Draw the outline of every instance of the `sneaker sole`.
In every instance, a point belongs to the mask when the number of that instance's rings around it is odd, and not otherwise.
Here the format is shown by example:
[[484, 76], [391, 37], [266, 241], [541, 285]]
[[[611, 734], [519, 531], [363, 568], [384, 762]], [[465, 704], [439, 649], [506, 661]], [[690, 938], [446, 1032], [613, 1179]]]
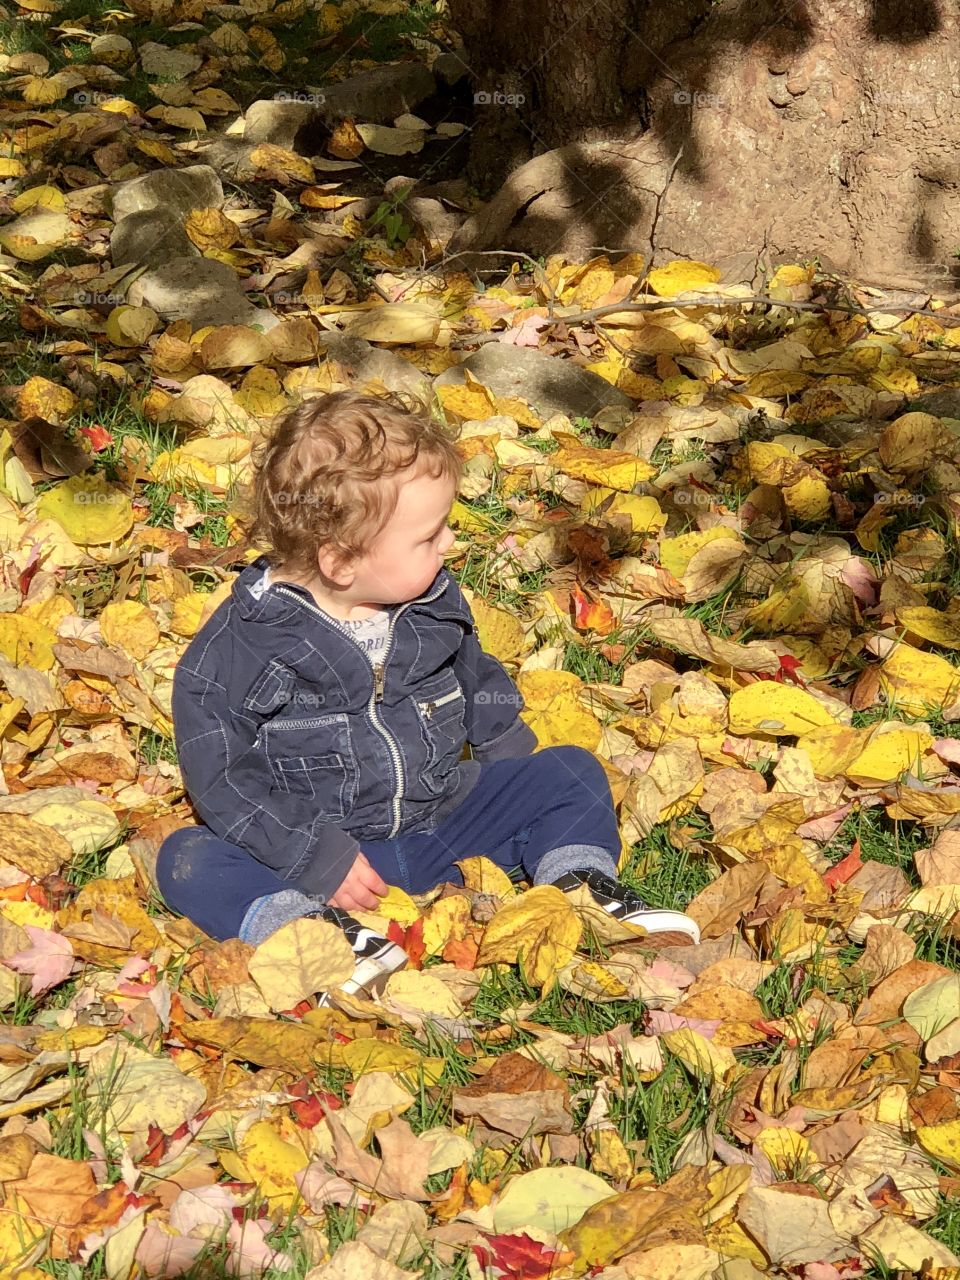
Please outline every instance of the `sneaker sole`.
[[664, 910], [646, 909], [624, 915], [614, 917], [623, 922], [644, 928], [648, 935], [658, 935], [671, 934], [698, 945], [701, 939], [698, 925], [689, 917], [679, 912]]
[[[340, 985], [340, 990], [349, 995], [379, 995], [392, 974], [401, 970], [408, 964], [409, 958], [406, 952], [395, 944], [391, 944], [376, 955], [364, 958], [357, 963], [353, 975]], [[318, 999], [318, 1007], [326, 1007], [329, 1003], [328, 993], [323, 993]]]

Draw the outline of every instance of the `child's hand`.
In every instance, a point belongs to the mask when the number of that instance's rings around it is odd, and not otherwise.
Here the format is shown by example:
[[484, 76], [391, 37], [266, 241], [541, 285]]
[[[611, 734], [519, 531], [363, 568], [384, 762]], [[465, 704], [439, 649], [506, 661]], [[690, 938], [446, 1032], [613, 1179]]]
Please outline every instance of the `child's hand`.
[[370, 865], [361, 851], [357, 856], [349, 872], [339, 886], [335, 894], [328, 900], [329, 904], [346, 910], [361, 909], [375, 910], [379, 904], [379, 897], [387, 892], [388, 886]]

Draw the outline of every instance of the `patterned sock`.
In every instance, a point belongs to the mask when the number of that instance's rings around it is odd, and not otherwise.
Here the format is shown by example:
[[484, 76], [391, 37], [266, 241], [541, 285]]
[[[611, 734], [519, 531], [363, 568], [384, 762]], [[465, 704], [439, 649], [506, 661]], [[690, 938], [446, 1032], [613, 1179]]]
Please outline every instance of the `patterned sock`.
[[544, 854], [537, 868], [533, 882], [535, 886], [553, 882], [566, 873], [574, 870], [597, 869], [616, 879], [617, 875], [616, 861], [609, 851], [599, 846], [584, 844], [570, 844], [553, 849]]
[[286, 923], [318, 911], [325, 905], [324, 900], [290, 889], [263, 896], [254, 900], [248, 908], [241, 923], [238, 936], [243, 941], [256, 946]]

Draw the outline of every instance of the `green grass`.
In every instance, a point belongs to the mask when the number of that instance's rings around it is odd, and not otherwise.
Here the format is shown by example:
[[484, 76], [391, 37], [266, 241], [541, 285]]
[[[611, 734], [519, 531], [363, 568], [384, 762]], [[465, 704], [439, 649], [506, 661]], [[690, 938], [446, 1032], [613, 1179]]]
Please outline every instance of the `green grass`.
[[714, 871], [707, 863], [694, 857], [688, 849], [675, 846], [670, 840], [668, 826], [659, 823], [645, 839], [632, 847], [629, 858], [620, 876], [621, 880], [635, 889], [651, 907], [684, 911], [687, 906], [714, 878]]
[[663, 1072], [651, 1081], [641, 1081], [639, 1074], [626, 1058], [621, 1059], [619, 1089], [611, 1092], [609, 1114], [625, 1145], [637, 1142], [643, 1143], [641, 1162], [648, 1165], [658, 1183], [665, 1181], [673, 1171], [674, 1160], [682, 1144], [693, 1131], [704, 1126], [716, 1104], [706, 1084], [693, 1078], [676, 1058], [665, 1049]]
[[914, 887], [920, 886], [914, 865], [913, 856], [918, 849], [929, 846], [930, 841], [922, 826], [915, 822], [901, 822], [887, 817], [881, 805], [859, 809], [847, 818], [831, 841], [824, 847], [824, 855], [834, 863], [840, 861], [850, 853], [855, 840], [859, 840], [861, 856], [864, 861], [876, 861], [900, 868]]

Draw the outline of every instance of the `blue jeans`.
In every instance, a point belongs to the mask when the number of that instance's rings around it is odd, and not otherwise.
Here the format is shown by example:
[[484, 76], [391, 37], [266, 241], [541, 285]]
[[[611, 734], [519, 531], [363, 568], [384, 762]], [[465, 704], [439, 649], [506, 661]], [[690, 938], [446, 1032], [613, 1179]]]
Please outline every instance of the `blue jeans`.
[[[483, 764], [477, 782], [462, 803], [431, 831], [412, 832], [381, 841], [359, 841], [364, 855], [386, 883], [413, 893], [423, 893], [444, 882], [463, 883], [455, 860], [481, 854], [506, 870], [519, 866], [531, 882], [543, 855], [570, 843], [599, 846], [618, 861], [621, 844], [611, 789], [601, 763], [589, 751], [573, 745], [541, 749], [532, 755]], [[248, 907], [260, 897], [294, 887], [241, 848], [219, 838], [205, 826], [189, 826], [174, 831], [160, 846], [156, 881], [167, 904], [216, 939], [235, 937]]]

